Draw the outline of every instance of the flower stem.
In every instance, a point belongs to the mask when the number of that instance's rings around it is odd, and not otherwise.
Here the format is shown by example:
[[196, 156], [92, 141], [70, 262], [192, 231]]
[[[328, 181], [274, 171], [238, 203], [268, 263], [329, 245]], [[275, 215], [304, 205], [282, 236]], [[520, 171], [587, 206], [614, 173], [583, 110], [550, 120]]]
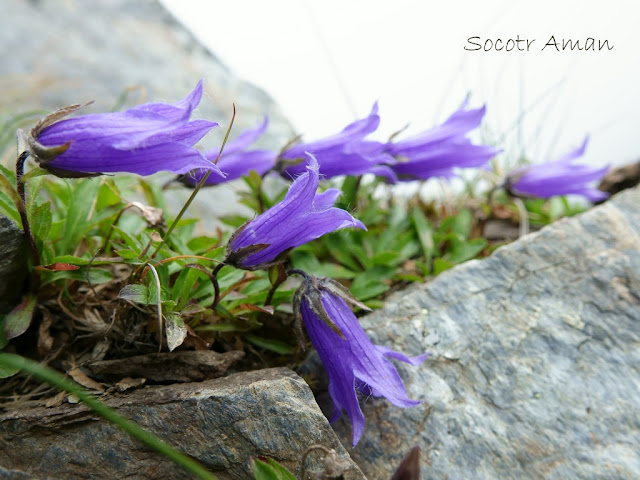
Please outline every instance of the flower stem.
[[[271, 304], [274, 295], [279, 286], [283, 284], [288, 278], [286, 270], [282, 263], [278, 263], [269, 269], [269, 278], [271, 282], [271, 287], [264, 302], [264, 306], [267, 306]], [[277, 275], [274, 279], [274, 274], [275, 272]]]
[[21, 220], [24, 232], [30, 247], [33, 264], [33, 268], [40, 265], [40, 259], [36, 244], [29, 223], [26, 208], [25, 184], [22, 180], [24, 172], [24, 163], [30, 154], [28, 151], [24, 151], [17, 157], [16, 166], [16, 187], [19, 201], [16, 204]]
[[218, 263], [214, 268], [211, 273], [210, 278], [214, 288], [214, 300], [211, 307], [214, 311], [220, 299], [220, 290], [219, 285], [217, 279], [217, 273], [226, 265], [223, 263]]

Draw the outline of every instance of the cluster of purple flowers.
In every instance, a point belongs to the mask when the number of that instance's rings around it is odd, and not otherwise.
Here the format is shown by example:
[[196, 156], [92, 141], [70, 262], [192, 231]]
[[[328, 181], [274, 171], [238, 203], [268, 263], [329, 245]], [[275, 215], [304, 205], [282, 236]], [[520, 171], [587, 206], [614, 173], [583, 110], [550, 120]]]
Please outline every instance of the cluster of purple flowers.
[[[189, 120], [202, 97], [203, 87], [201, 81], [186, 98], [174, 104], [151, 103], [138, 106], [124, 112], [96, 114], [62, 119], [80, 106], [67, 107], [45, 118], [32, 130], [28, 141], [30, 153], [41, 167], [61, 177], [79, 177], [111, 172], [129, 172], [146, 175], [165, 170], [183, 175], [183, 182], [196, 185], [209, 170], [208, 184], [216, 184], [243, 176], [253, 170], [262, 175], [274, 169], [293, 181], [284, 199], [237, 230], [228, 242], [225, 264], [248, 270], [264, 269], [281, 262], [289, 250], [331, 232], [350, 227], [365, 229], [364, 225], [345, 210], [334, 207], [340, 191], [332, 188], [318, 194], [320, 176], [376, 174], [391, 182], [454, 176], [458, 168], [481, 167], [501, 151], [497, 148], [473, 143], [467, 135], [479, 126], [486, 112], [485, 107], [470, 109], [467, 100], [443, 123], [412, 137], [397, 141], [381, 142], [366, 138], [378, 128], [380, 120], [376, 103], [367, 117], [353, 122], [338, 133], [324, 139], [294, 145], [279, 153], [250, 147], [267, 129], [268, 119], [228, 143], [217, 164], [218, 150], [202, 153], [193, 146], [217, 124], [206, 120]], [[418, 403], [408, 398], [405, 388], [390, 358], [418, 365], [427, 355], [411, 357], [371, 343], [347, 303], [365, 308], [341, 285], [329, 279], [322, 279], [297, 271], [303, 275], [303, 282], [294, 299], [294, 310], [305, 326], [311, 340], [326, 367], [330, 381], [329, 390], [335, 405], [334, 421], [345, 409], [353, 425], [353, 445], [357, 443], [364, 429], [364, 417], [358, 402], [357, 391], [376, 396], [383, 396], [399, 407], [410, 407]], [[605, 194], [587, 186], [607, 171], [571, 164], [585, 152], [586, 140], [582, 147], [553, 162], [517, 170], [508, 175], [503, 186], [511, 195], [544, 197], [569, 193], [584, 195], [591, 200], [600, 200]]]
[[[42, 167], [59, 176], [68, 177], [90, 176], [102, 173], [127, 172], [148, 175], [163, 170], [181, 174], [183, 183], [195, 185], [210, 171], [206, 184], [213, 185], [239, 178], [253, 170], [262, 175], [276, 169], [286, 178], [293, 179], [305, 172], [309, 152], [317, 159], [320, 174], [325, 178], [343, 175], [373, 174], [384, 178], [389, 182], [424, 180], [434, 177], [446, 178], [456, 176], [457, 169], [482, 167], [502, 150], [491, 146], [473, 143], [467, 136], [479, 127], [486, 112], [486, 107], [470, 108], [468, 96], [457, 110], [442, 123], [412, 137], [395, 141], [383, 142], [367, 139], [379, 126], [378, 104], [374, 104], [369, 115], [350, 124], [341, 131], [324, 139], [293, 145], [281, 152], [249, 148], [267, 130], [268, 118], [257, 127], [247, 130], [227, 144], [218, 162], [218, 149], [202, 153], [193, 146], [218, 123], [205, 120], [188, 120], [202, 98], [202, 80], [185, 99], [175, 104], [149, 103], [121, 112], [86, 115], [59, 120], [81, 106], [69, 107], [51, 115], [32, 130], [29, 140], [30, 153]], [[597, 168], [573, 163], [585, 153], [587, 139], [581, 147], [556, 160], [515, 170], [506, 175], [503, 187], [510, 195], [548, 198], [555, 195], [576, 194], [593, 201], [604, 199], [607, 195], [590, 186], [604, 175], [609, 167]]]

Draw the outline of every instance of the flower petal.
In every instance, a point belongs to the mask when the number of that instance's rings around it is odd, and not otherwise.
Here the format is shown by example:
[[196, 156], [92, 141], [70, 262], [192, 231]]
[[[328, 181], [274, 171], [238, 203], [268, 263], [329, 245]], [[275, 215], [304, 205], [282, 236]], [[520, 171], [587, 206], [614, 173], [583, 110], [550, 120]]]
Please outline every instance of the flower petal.
[[148, 175], [164, 169], [176, 173], [185, 173], [195, 168], [211, 169], [221, 175], [221, 171], [192, 146], [218, 123], [202, 120], [187, 121], [202, 96], [202, 80], [187, 97], [173, 105], [158, 103], [140, 105], [126, 111], [84, 115], [55, 122], [36, 133], [35, 143], [47, 147], [69, 144], [69, 148], [57, 155], [38, 157], [37, 151], [32, 153], [41, 166], [52, 171], [71, 175], [75, 172], [104, 173], [127, 172]]
[[415, 357], [409, 357], [385, 347], [374, 345], [363, 330], [355, 316], [343, 299], [322, 288], [323, 282], [319, 279], [307, 281], [305, 288], [320, 289], [321, 301], [326, 313], [344, 335], [343, 339], [319, 318], [309, 304], [309, 299], [314, 298], [317, 293], [303, 293], [300, 311], [306, 330], [326, 369], [329, 379], [329, 391], [334, 403], [334, 410], [331, 421], [337, 420], [342, 409], [346, 410], [353, 426], [353, 446], [358, 443], [364, 428], [364, 417], [357, 399], [356, 390], [377, 396], [383, 396], [396, 405], [402, 407], [411, 407], [421, 403], [408, 398], [403, 382], [395, 368], [386, 357], [395, 358], [416, 365], [426, 358], [426, 354]]

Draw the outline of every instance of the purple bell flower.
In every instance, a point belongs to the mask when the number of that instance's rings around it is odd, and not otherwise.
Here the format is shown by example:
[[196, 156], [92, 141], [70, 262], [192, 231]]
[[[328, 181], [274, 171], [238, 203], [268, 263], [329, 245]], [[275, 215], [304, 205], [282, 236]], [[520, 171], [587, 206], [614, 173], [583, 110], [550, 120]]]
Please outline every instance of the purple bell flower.
[[366, 308], [352, 296], [344, 286], [330, 279], [314, 278], [296, 270], [290, 273], [302, 273], [305, 277], [303, 284], [296, 294], [294, 300], [294, 313], [301, 316], [306, 330], [311, 341], [323, 362], [329, 378], [329, 392], [334, 404], [334, 409], [330, 422], [340, 419], [343, 408], [352, 422], [353, 446], [357, 444], [364, 430], [365, 419], [358, 400], [356, 390], [375, 397], [385, 397], [394, 405], [406, 408], [422, 403], [408, 398], [403, 382], [394, 366], [388, 359], [392, 358], [414, 365], [420, 364], [429, 354], [410, 357], [380, 345], [373, 344], [345, 301]]
[[584, 155], [588, 141], [587, 136], [582, 145], [557, 159], [546, 163], [524, 167], [513, 171], [508, 174], [504, 184], [505, 190], [514, 196], [547, 198], [558, 195], [566, 195], [570, 194], [581, 195], [593, 202], [602, 200], [608, 197], [608, 193], [599, 190], [590, 185], [600, 181], [610, 167], [593, 167], [585, 165], [577, 165], [573, 162]]
[[[248, 174], [251, 170], [255, 170], [259, 175], [263, 175], [274, 167], [277, 153], [269, 150], [248, 150], [249, 145], [256, 141], [266, 130], [269, 118], [265, 117], [264, 122], [255, 128], [246, 130], [234, 140], [226, 143], [217, 165], [226, 176], [216, 171], [212, 171], [204, 185], [214, 185], [239, 178]], [[207, 171], [206, 169], [197, 169], [184, 176], [181, 180], [188, 185], [193, 186], [197, 185]], [[204, 154], [211, 162], [215, 162], [219, 154], [219, 149], [209, 151]]]
[[278, 262], [278, 258], [289, 250], [315, 239], [325, 234], [344, 228], [351, 227], [366, 228], [360, 221], [354, 218], [346, 211], [332, 206], [341, 192], [336, 189], [329, 189], [322, 193], [316, 193], [319, 182], [319, 166], [315, 158], [309, 154], [310, 159], [306, 172], [295, 179], [282, 201], [247, 223], [233, 234], [227, 246], [227, 256], [225, 263], [240, 268], [251, 270], [264, 268]]
[[31, 131], [31, 136], [28, 140], [31, 153], [40, 166], [61, 177], [73, 177], [94, 176], [102, 173], [125, 172], [148, 175], [164, 170], [176, 173], [185, 173], [196, 168], [211, 169], [219, 173], [219, 169], [193, 146], [218, 123], [205, 120], [189, 120], [190, 115], [199, 103], [203, 92], [202, 80], [194, 90], [184, 99], [174, 104], [150, 103], [137, 106], [125, 111], [84, 115], [62, 120], [58, 120], [81, 107], [76, 105], [59, 110], [46, 117]]
[[280, 155], [280, 160], [284, 166], [282, 172], [284, 176], [291, 178], [304, 172], [305, 166], [304, 160], [306, 151], [312, 154], [317, 158], [320, 168], [320, 173], [327, 178], [343, 175], [361, 175], [365, 173], [371, 173], [385, 177], [391, 181], [396, 181], [394, 173], [385, 163], [393, 163], [394, 159], [384, 152], [385, 144], [373, 141], [364, 141], [365, 137], [377, 129], [380, 121], [376, 102], [368, 116], [352, 123], [337, 134], [312, 142], [297, 144], [286, 150]]
[[387, 144], [386, 152], [394, 156], [397, 161], [390, 166], [401, 180], [409, 181], [417, 179], [425, 180], [434, 177], [442, 177], [446, 178], [455, 176], [454, 168], [481, 167], [502, 150], [490, 146], [473, 144], [465, 135], [479, 126], [486, 111], [486, 107], [475, 109], [467, 109], [469, 98], [468, 96], [459, 109], [455, 112], [443, 123], [413, 137]]

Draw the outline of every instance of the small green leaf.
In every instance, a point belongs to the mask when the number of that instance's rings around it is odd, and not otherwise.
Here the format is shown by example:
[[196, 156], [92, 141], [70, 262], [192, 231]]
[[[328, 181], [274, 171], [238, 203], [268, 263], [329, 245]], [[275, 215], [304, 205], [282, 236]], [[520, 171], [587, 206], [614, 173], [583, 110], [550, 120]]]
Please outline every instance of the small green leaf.
[[212, 246], [218, 243], [218, 239], [210, 237], [204, 236], [199, 236], [190, 239], [187, 244], [187, 247], [195, 254], [201, 254], [210, 250]]
[[135, 259], [139, 256], [139, 252], [137, 252], [131, 249], [128, 249], [124, 248], [126, 249], [115, 250], [115, 253], [123, 259], [126, 260], [131, 260]]
[[411, 218], [414, 228], [416, 231], [420, 245], [422, 249], [424, 260], [428, 265], [430, 263], [434, 253], [434, 247], [433, 230], [428, 220], [422, 212], [418, 208], [414, 208], [411, 213]]
[[84, 258], [71, 255], [61, 255], [55, 257], [51, 263], [65, 263], [80, 266], [85, 266], [91, 264], [92, 266], [103, 265], [108, 265], [120, 262], [109, 260], [93, 260], [88, 256]]
[[14, 204], [4, 193], [5, 192], [0, 191], [0, 212], [10, 219], [18, 225], [21, 225], [21, 222], [19, 214]]
[[256, 479], [257, 480], [296, 480], [289, 470], [268, 457], [266, 462], [259, 459], [252, 459], [252, 470]]
[[150, 298], [149, 289], [145, 285], [139, 284], [128, 284], [119, 292], [118, 297], [124, 300], [127, 300], [146, 305], [152, 303]]
[[460, 241], [452, 242], [452, 248], [442, 258], [452, 264], [458, 264], [476, 257], [488, 244], [487, 240], [483, 238], [478, 238], [467, 241]]
[[36, 208], [30, 221], [33, 233], [36, 237], [43, 241], [46, 241], [50, 231], [52, 223], [51, 204], [50, 202], [46, 202]]
[[130, 249], [135, 250], [133, 251], [141, 252], [144, 248], [141, 242], [136, 239], [136, 238], [125, 231], [113, 225], [113, 230], [118, 233], [120, 237]]
[[356, 276], [357, 273], [341, 265], [332, 263], [320, 263], [315, 255], [310, 252], [297, 249], [291, 253], [292, 263], [298, 269], [311, 273], [316, 276], [325, 276], [325, 277], [350, 279]]
[[250, 170], [248, 174], [243, 177], [245, 181], [254, 193], [260, 191], [262, 183], [262, 179], [260, 175], [254, 170]]
[[472, 214], [469, 210], [465, 209], [460, 211], [455, 215], [452, 230], [462, 238], [466, 239], [470, 237], [472, 222]]
[[22, 298], [22, 302], [13, 309], [4, 319], [4, 335], [7, 340], [20, 336], [26, 331], [31, 323], [37, 299], [36, 295], [30, 294]]
[[399, 253], [395, 251], [383, 251], [373, 256], [371, 260], [374, 265], [380, 265], [384, 266], [389, 265], [394, 265], [399, 256]]
[[93, 201], [97, 194], [100, 182], [89, 179], [73, 182], [72, 194], [65, 217], [65, 223], [64, 234], [60, 242], [59, 249], [61, 253], [72, 251], [78, 244], [83, 235], [90, 229], [94, 221], [89, 219]]
[[446, 270], [454, 266], [454, 264], [447, 261], [441, 258], [435, 258], [433, 264], [433, 275], [437, 275]]
[[357, 176], [347, 176], [344, 180], [341, 188], [342, 194], [339, 198], [338, 203], [338, 207], [348, 211], [351, 211], [354, 207], [359, 186], [361, 181], [361, 177]]
[[378, 296], [389, 290], [390, 287], [383, 282], [383, 281], [391, 278], [395, 273], [395, 269], [390, 267], [377, 266], [358, 275], [351, 284], [350, 291], [355, 297], [361, 300], [367, 300]]
[[183, 268], [173, 286], [171, 291], [173, 300], [178, 301], [178, 309], [182, 309], [189, 301], [194, 290], [194, 286], [199, 279], [206, 279], [206, 275], [202, 272], [194, 268]]

